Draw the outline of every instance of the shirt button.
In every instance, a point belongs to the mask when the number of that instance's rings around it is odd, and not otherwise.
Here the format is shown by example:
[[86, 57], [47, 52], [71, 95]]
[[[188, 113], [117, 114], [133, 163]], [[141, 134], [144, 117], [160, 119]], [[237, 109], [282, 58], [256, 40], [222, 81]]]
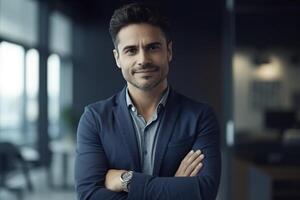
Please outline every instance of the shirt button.
[[144, 155], [147, 155], [148, 152], [146, 151], [144, 151]]
[[132, 106], [131, 109], [134, 113], [136, 110], [136, 108]]

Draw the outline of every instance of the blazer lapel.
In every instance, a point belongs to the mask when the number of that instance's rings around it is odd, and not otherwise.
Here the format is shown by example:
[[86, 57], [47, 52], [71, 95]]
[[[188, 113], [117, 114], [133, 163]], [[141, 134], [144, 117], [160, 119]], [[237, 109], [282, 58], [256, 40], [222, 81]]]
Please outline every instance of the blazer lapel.
[[158, 176], [161, 166], [162, 161], [164, 157], [170, 139], [173, 133], [173, 130], [175, 126], [177, 117], [178, 117], [179, 109], [177, 98], [178, 97], [176, 93], [170, 88], [170, 92], [166, 105], [161, 123], [160, 128], [159, 126], [157, 145], [156, 145], [153, 174], [154, 175]]
[[130, 153], [130, 155], [132, 159], [134, 167], [134, 169], [130, 169], [139, 172], [141, 172], [141, 165], [139, 155], [139, 151], [138, 144], [136, 138], [135, 132], [133, 126], [132, 121], [126, 102], [126, 86], [119, 94], [117, 98], [117, 105], [118, 106], [114, 107], [115, 118], [117, 122], [118, 128], [117, 130], [120, 130], [122, 138], [125, 142]]

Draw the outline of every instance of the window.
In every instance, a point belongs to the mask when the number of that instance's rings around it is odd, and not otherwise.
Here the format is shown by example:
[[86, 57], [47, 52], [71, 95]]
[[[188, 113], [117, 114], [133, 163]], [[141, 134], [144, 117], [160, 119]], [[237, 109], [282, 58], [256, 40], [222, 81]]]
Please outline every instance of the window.
[[49, 124], [48, 128], [49, 134], [51, 139], [58, 139], [64, 136], [69, 132], [72, 131], [69, 123], [71, 123], [72, 117], [71, 107], [72, 103], [72, 65], [59, 57], [57, 54], [51, 54], [48, 59], [47, 73], [48, 77], [47, 79], [48, 85], [47, 84], [48, 98], [48, 119]]
[[38, 8], [37, 1], [29, 0], [0, 0], [0, 35], [12, 41], [18, 41], [28, 45], [33, 46], [37, 44], [38, 38], [37, 19], [38, 21]]
[[34, 49], [30, 49], [30, 50], [26, 52], [26, 73], [25, 77], [26, 79], [25, 83], [26, 89], [25, 87], [26, 94], [25, 103], [26, 101], [25, 108], [25, 114], [26, 112], [25, 122], [27, 130], [24, 132], [27, 133], [27, 138], [29, 138], [33, 142], [37, 140], [37, 122], [39, 113], [38, 108], [38, 102], [39, 80], [39, 56], [38, 51]]
[[37, 51], [33, 49], [26, 51], [22, 46], [7, 42], [1, 42], [0, 45], [0, 139], [3, 140], [11, 141], [18, 144], [31, 144], [35, 141], [38, 112], [38, 108], [37, 104], [38, 100], [38, 61], [39, 57]]
[[48, 98], [48, 120], [49, 124], [48, 129], [50, 136], [50, 137], [55, 138], [59, 136], [60, 132], [59, 127], [60, 127], [59, 123], [60, 115], [60, 66], [60, 59], [58, 55], [54, 54], [53, 54], [49, 56], [47, 64], [48, 64], [47, 69], [47, 75], [48, 75], [47, 79], [48, 85], [47, 84]]
[[74, 116], [72, 114], [72, 78], [72, 63], [70, 57], [71, 53], [71, 40], [72, 36], [71, 32], [72, 26], [70, 19], [64, 15], [60, 13], [55, 11], [50, 14], [49, 24], [50, 28], [49, 39], [49, 45], [50, 51], [54, 53], [50, 55], [48, 59], [48, 104], [49, 134], [51, 139], [58, 139], [65, 136], [72, 131], [72, 125]]
[[[31, 0], [0, 0], [0, 141], [10, 141], [17, 144], [21, 144], [36, 145], [37, 139], [39, 112], [39, 51], [30, 47], [38, 46], [38, 2]], [[70, 113], [72, 105], [72, 61], [71, 59], [72, 23], [69, 18], [58, 12], [55, 11], [50, 13], [49, 20], [49, 50], [51, 53], [48, 58], [47, 74], [48, 114], [48, 130], [50, 135], [50, 139], [58, 139], [70, 131], [70, 125], [67, 125], [72, 117]]]

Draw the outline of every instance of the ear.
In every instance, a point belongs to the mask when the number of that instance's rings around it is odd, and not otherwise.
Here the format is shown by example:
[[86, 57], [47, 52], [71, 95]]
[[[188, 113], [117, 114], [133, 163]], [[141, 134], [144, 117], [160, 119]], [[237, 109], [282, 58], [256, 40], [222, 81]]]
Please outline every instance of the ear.
[[172, 41], [169, 41], [167, 45], [167, 49], [168, 53], [167, 55], [169, 63], [170, 62], [172, 61]]
[[114, 48], [113, 52], [116, 64], [118, 67], [119, 68], [121, 68], [119, 61], [119, 54], [117, 50], [115, 49]]

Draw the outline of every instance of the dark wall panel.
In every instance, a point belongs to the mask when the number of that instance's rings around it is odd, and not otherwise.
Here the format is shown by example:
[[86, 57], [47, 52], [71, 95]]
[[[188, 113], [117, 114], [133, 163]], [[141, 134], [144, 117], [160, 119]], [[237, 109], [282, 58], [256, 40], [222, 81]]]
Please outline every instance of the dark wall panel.
[[74, 67], [74, 102], [75, 110], [77, 115], [83, 111], [83, 107], [88, 104], [108, 97], [123, 87], [124, 82], [120, 73], [114, 62], [112, 51], [113, 47], [106, 26], [99, 24], [94, 26], [75, 25], [74, 36], [74, 56], [75, 60]]

